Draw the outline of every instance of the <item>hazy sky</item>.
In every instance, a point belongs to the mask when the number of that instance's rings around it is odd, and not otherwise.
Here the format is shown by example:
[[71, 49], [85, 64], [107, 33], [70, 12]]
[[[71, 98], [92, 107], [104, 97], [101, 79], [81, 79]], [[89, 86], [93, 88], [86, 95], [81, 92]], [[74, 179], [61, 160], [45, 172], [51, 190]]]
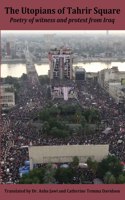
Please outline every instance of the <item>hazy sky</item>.
[[[95, 30], [70, 30], [72, 31], [66, 30], [63, 31], [59, 30], [24, 30], [26, 31], [22, 30], [5, 30], [7, 31], [2, 30], [1, 32], [2, 34], [5, 33], [9, 34], [10, 33], [18, 34], [22, 33], [22, 34], [26, 33], [25, 34], [33, 33], [37, 34], [35, 33], [42, 33], [40, 34], [44, 33], [42, 34], [49, 33], [61, 33], [65, 34], [63, 33], [68, 34], [89, 34], [87, 33], [91, 34], [95, 34], [93, 33], [98, 34], [104, 34], [107, 32], [103, 30], [93, 31]], [[109, 33], [112, 34], [125, 34], [125, 30], [121, 31], [116, 30], [112, 31], [112, 30], [110, 31], [109, 29]]]

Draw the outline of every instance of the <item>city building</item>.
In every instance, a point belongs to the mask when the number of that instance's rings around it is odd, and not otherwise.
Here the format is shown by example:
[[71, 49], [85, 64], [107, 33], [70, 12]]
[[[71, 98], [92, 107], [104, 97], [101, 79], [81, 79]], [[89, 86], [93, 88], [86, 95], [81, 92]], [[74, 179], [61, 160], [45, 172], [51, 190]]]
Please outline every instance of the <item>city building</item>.
[[49, 64], [50, 66], [49, 75], [51, 83], [50, 89], [51, 87], [51, 95], [52, 99], [64, 98], [62, 99], [67, 100], [70, 98], [76, 98], [75, 85], [73, 81], [73, 57], [71, 49], [67, 48], [59, 48], [61, 49], [54, 48], [56, 49], [51, 49], [49, 53]]
[[59, 49], [54, 49], [50, 50], [49, 55], [50, 72], [50, 80], [72, 80], [73, 78], [73, 62], [72, 53], [71, 49], [66, 48], [63, 48]]
[[86, 79], [90, 80], [94, 80], [97, 81], [97, 72], [86, 72]]
[[119, 72], [118, 67], [113, 67], [109, 69], [104, 69], [100, 71], [99, 70], [98, 77], [98, 82], [101, 86], [102, 87], [107, 90], [108, 90], [109, 84], [111, 82], [120, 82], [121, 84], [121, 80], [124, 79], [125, 79], [125, 72], [120, 71]]
[[125, 95], [123, 90], [125, 87], [124, 81], [125, 79], [125, 72], [120, 71], [119, 72], [118, 67], [113, 67], [110, 69], [105, 69], [101, 70], [98, 74], [98, 82], [102, 88], [104, 88], [110, 95], [111, 96], [115, 99], [117, 103], [123, 103], [125, 99]]
[[79, 159], [80, 163], [85, 163], [90, 156], [92, 159], [93, 160], [100, 161], [104, 158], [108, 156], [109, 152], [109, 145], [107, 144], [104, 145], [69, 145], [43, 146], [29, 146], [29, 153], [30, 165], [30, 169], [33, 169], [33, 165], [35, 164], [52, 163], [61, 163], [72, 162], [73, 158], [73, 157], [77, 156]]
[[82, 81], [86, 80], [86, 72], [84, 68], [76, 67], [75, 72], [75, 81]]
[[61, 85], [57, 85], [59, 86], [51, 86], [51, 93], [52, 99], [59, 99], [60, 98], [65, 100], [66, 101], [69, 99], [74, 99], [75, 98], [76, 100], [77, 96], [77, 93], [74, 86], [68, 85], [70, 86]]
[[108, 88], [110, 96], [112, 96], [115, 100], [117, 103], [123, 103], [125, 98], [125, 94], [123, 90], [122, 92], [123, 85], [122, 87], [120, 82], [117, 82], [113, 83], [109, 83], [109, 90]]
[[10, 42], [7, 42], [6, 45], [6, 50], [7, 56], [10, 56], [11, 54]]
[[15, 106], [15, 95], [13, 86], [8, 84], [3, 84], [5, 85], [1, 85], [0, 88], [1, 92], [0, 90], [1, 93], [0, 98], [0, 104], [2, 105], [2, 109], [7, 109], [12, 107]]

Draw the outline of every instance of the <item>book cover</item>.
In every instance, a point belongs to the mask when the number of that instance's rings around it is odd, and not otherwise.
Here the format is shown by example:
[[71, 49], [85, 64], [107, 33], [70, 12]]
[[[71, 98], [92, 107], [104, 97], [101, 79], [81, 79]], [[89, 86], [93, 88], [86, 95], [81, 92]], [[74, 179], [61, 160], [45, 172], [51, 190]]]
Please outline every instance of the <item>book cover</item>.
[[116, 1], [84, 0], [43, 1], [26, 0], [25, 2], [13, 0], [0, 0], [0, 6], [1, 54], [0, 59], [1, 63], [0, 72], [0, 199], [4, 200], [11, 199], [53, 199], [58, 198], [62, 200], [66, 199], [71, 200], [81, 198], [88, 200], [105, 199], [124, 199], [125, 167], [125, 145], [124, 141], [125, 137], [124, 111], [125, 97], [124, 93], [125, 77], [125, 43], [124, 45], [125, 34], [124, 17], [125, 9], [123, 0]]

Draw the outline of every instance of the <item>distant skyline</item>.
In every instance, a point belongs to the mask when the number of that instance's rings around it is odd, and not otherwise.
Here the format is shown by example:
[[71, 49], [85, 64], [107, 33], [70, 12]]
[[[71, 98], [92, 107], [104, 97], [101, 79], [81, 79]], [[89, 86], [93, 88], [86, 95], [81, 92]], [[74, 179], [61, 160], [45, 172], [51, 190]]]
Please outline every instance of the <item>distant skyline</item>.
[[[39, 34], [46, 34], [50, 33], [54, 34], [52, 33], [59, 34], [106, 34], [106, 30], [62, 30], [64, 31], [60, 30], [2, 30], [1, 33], [4, 34], [10, 34], [8, 33], [12, 34], [10, 33], [15, 34], [15, 33], [18, 34], [28, 34], [30, 33], [37, 34], [41, 33]], [[117, 30], [108, 30], [109, 32], [109, 34], [120, 34], [125, 35], [125, 30], [121, 31]]]

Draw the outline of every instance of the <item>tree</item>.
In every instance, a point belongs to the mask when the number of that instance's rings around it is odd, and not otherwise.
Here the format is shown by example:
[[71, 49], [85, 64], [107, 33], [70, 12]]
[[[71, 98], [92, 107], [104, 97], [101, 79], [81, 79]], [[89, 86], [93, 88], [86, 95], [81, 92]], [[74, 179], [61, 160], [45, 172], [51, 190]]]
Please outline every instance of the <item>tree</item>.
[[46, 97], [49, 99], [51, 99], [51, 91], [50, 87], [48, 87], [46, 93]]
[[109, 184], [115, 184], [116, 183], [116, 179], [114, 175], [112, 174], [108, 175], [107, 174], [106, 182], [104, 183]]
[[50, 128], [50, 126], [48, 122], [46, 121], [45, 121], [42, 126], [42, 132], [46, 134], [47, 133], [49, 132]]
[[80, 180], [80, 184], [84, 184], [85, 180], [85, 176], [82, 174], [81, 173]]
[[64, 129], [62, 130], [56, 127], [53, 127], [50, 132], [50, 134], [56, 137], [63, 138], [67, 137], [69, 135], [69, 131]]
[[48, 121], [50, 116], [49, 113], [48, 109], [44, 109], [41, 113], [40, 111], [38, 118], [39, 116], [40, 120], [44, 121]]
[[87, 122], [90, 123], [96, 123], [100, 120], [100, 116], [98, 110], [94, 109], [88, 109], [84, 111], [83, 114], [84, 115]]
[[27, 74], [23, 73], [21, 77], [22, 81], [26, 81], [28, 78]]
[[12, 76], [8, 76], [5, 78], [5, 82], [9, 84], [13, 84], [15, 79], [16, 78], [10, 77]]
[[90, 123], [94, 123], [97, 124], [100, 120], [100, 115], [98, 110], [93, 108], [90, 110], [89, 121]]
[[76, 123], [80, 124], [78, 123], [80, 123], [82, 118], [82, 114], [80, 109], [79, 107], [76, 111], [75, 115], [75, 119]]
[[39, 76], [39, 80], [41, 84], [41, 85], [48, 84], [49, 84], [49, 79], [48, 75], [41, 75]]
[[73, 156], [73, 162], [72, 160], [71, 166], [76, 169], [79, 165], [79, 159], [76, 155], [74, 158]]
[[108, 184], [116, 184], [116, 179], [114, 175], [112, 175], [109, 177]]
[[94, 162], [91, 158], [90, 156], [87, 160], [87, 164], [89, 168], [90, 169], [91, 169], [94, 175], [95, 177], [98, 169], [98, 162], [94, 160]]
[[95, 177], [97, 172], [98, 166], [98, 162], [97, 161], [93, 161], [93, 163], [92, 168], [91, 168], [94, 175]]
[[87, 164], [90, 169], [91, 167], [93, 162], [91, 157], [90, 156], [87, 160]]
[[98, 175], [100, 178], [104, 178], [105, 174], [110, 171], [116, 178], [119, 176], [120, 173], [121, 175], [123, 167], [121, 166], [120, 162], [117, 158], [117, 157], [109, 155], [107, 158], [105, 158], [99, 163], [98, 168]]
[[46, 184], [50, 184], [55, 183], [55, 177], [54, 179], [55, 171], [54, 169], [53, 169], [51, 164], [48, 164], [46, 167], [45, 173], [43, 179], [44, 183]]
[[89, 124], [85, 124], [84, 129], [84, 131], [86, 135], [91, 134], [92, 130]]
[[13, 77], [9, 76], [8, 75], [5, 79], [4, 77], [4, 81], [6, 84], [10, 84], [14, 85], [14, 87], [17, 91], [19, 88], [20, 87], [18, 78]]
[[125, 176], [122, 174], [120, 174], [117, 180], [117, 183], [122, 184], [124, 184], [125, 182]]
[[58, 107], [52, 106], [54, 107], [49, 108], [49, 114], [52, 116], [56, 116], [54, 117], [58, 116], [59, 112], [60, 114], [60, 109], [59, 111]]
[[55, 177], [57, 181], [59, 184], [64, 184], [62, 183], [68, 184], [73, 183], [73, 179], [75, 172], [74, 173], [73, 169], [69, 168], [58, 168], [56, 171]]
[[29, 172], [29, 174], [25, 175], [24, 174], [20, 180], [20, 184], [42, 184], [47, 183], [45, 184], [55, 183], [55, 169], [53, 169], [51, 164], [48, 164], [47, 166], [39, 168], [40, 169], [33, 169], [33, 170]]
[[33, 169], [33, 170], [29, 172], [29, 174], [25, 175], [24, 174], [20, 180], [20, 183], [23, 184], [33, 184], [44, 183], [44, 180], [45, 168], [41, 168], [39, 169]]
[[81, 120], [80, 122], [83, 128], [86, 126], [86, 120], [84, 115], [83, 117], [82, 115]]
[[105, 176], [104, 177], [104, 183], [107, 184], [108, 184], [110, 176], [112, 175], [111, 172], [106, 172]]

